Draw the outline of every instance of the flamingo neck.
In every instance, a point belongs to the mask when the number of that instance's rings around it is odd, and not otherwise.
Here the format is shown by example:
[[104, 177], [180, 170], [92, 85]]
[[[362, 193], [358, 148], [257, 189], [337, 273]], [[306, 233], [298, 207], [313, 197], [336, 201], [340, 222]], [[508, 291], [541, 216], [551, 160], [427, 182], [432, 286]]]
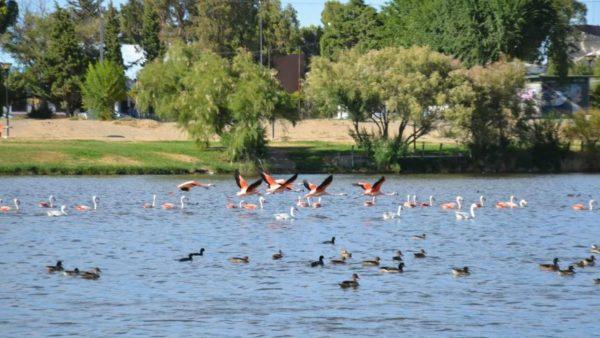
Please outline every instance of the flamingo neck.
[[260, 209], [263, 209], [263, 198], [261, 198], [263, 197], [259, 198], [259, 201]]
[[156, 201], [156, 195], [153, 195], [152, 207], [155, 207]]
[[181, 209], [184, 209], [185, 207], [185, 202], [183, 201], [185, 201], [183, 197], [181, 200]]
[[19, 204], [17, 200], [14, 200], [14, 203], [16, 211], [19, 211], [20, 209]]
[[93, 199], [93, 209], [96, 210], [97, 208], [97, 203], [95, 199]]
[[457, 198], [457, 207], [458, 209], [462, 209], [462, 205], [461, 200], [460, 198]]
[[484, 204], [484, 197], [482, 196], [480, 196], [480, 204], [483, 208]]
[[290, 209], [290, 216], [293, 218], [295, 218], [295, 210], [292, 206]]
[[589, 209], [590, 211], [594, 209], [593, 208], [594, 200], [590, 200], [589, 203]]
[[399, 205], [397, 211], [397, 216], [400, 216], [401, 214], [402, 207], [403, 206]]
[[470, 214], [472, 218], [475, 218], [475, 214], [474, 211], [476, 207], [475, 205], [472, 205], [470, 209]]
[[433, 206], [433, 196], [430, 196], [429, 198], [429, 202], [430, 206]]

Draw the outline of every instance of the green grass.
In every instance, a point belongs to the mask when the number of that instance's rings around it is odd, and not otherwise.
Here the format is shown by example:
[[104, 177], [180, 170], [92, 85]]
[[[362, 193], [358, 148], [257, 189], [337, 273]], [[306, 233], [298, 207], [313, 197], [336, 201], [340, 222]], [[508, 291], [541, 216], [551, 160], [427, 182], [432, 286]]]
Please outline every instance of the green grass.
[[[227, 160], [222, 148], [217, 144], [207, 149], [201, 149], [192, 141], [155, 141], [151, 142], [91, 141], [44, 141], [2, 140], [0, 144], [0, 174], [17, 175], [112, 175], [135, 174], [184, 174], [211, 171], [218, 173], [230, 173], [237, 169], [245, 173], [256, 172], [257, 168], [253, 163], [243, 162], [231, 162]], [[332, 143], [315, 141], [313, 142], [290, 142], [270, 144], [268, 158], [274, 158], [273, 162], [278, 162], [278, 158], [290, 159], [295, 165], [295, 170], [303, 172], [347, 172], [349, 167], [339, 166], [335, 160], [345, 156], [347, 159], [351, 153], [359, 156], [363, 154], [350, 144]], [[425, 145], [425, 154], [437, 153], [439, 145]], [[460, 148], [445, 146], [444, 150], [453, 153], [460, 151]]]
[[243, 168], [248, 165], [241, 163], [231, 163], [225, 159], [223, 153], [219, 147], [213, 147], [201, 151], [193, 141], [153, 142], [115, 142], [93, 141], [35, 141], [3, 140], [0, 144], [0, 174], [162, 174], [182, 174], [208, 170], [219, 172], [230, 172], [238, 168]]

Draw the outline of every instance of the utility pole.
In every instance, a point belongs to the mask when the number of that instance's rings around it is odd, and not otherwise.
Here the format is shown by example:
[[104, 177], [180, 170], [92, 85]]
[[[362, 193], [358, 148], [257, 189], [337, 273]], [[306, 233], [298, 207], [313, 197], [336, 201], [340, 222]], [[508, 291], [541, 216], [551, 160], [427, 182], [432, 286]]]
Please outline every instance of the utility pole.
[[4, 81], [5, 93], [5, 102], [6, 110], [5, 114], [6, 122], [6, 133], [5, 138], [9, 138], [9, 129], [10, 131], [9, 119], [10, 109], [8, 97], [8, 92], [7, 81], [11, 64], [9, 63], [0, 63], [1, 67], [4, 72], [3, 81]]
[[258, 6], [259, 26], [259, 50], [260, 56], [259, 56], [261, 67], [263, 64], [263, 33], [262, 20], [261, 5], [261, 1], [259, 0], [258, 2]]
[[104, 59], [104, 16], [102, 4], [102, 1], [99, 2], [100, 18], [100, 61], [101, 63]]

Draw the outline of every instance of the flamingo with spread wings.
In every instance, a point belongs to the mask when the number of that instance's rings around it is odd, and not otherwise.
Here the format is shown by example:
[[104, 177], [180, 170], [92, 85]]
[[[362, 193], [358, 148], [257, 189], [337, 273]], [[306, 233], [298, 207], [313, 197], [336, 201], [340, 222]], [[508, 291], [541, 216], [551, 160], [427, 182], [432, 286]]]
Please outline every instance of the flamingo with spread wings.
[[241, 190], [236, 193], [237, 196], [248, 196], [256, 194], [259, 194], [258, 187], [260, 186], [262, 182], [262, 178], [259, 179], [253, 183], [249, 185], [247, 181], [241, 176], [238, 170], [237, 169], [234, 176], [237, 184], [240, 189]]
[[318, 186], [305, 180], [303, 182], [303, 186], [310, 191], [304, 196], [307, 197], [317, 197], [329, 194], [326, 191], [327, 187], [331, 184], [333, 179], [333, 175], [330, 175]]
[[375, 196], [382, 195], [381, 188], [382, 184], [385, 182], [385, 178], [383, 175], [381, 178], [372, 185], [371, 184], [366, 182], [361, 182], [355, 183], [352, 185], [360, 187], [364, 190], [363, 194], [366, 195], [371, 196]]
[[283, 192], [287, 190], [293, 190], [293, 182], [297, 179], [298, 174], [294, 174], [293, 176], [286, 180], [282, 179], [276, 179], [270, 176], [267, 172], [262, 172], [261, 175], [262, 179], [268, 184], [269, 188], [266, 190], [268, 194], [279, 193]]
[[207, 189], [215, 185], [211, 183], [207, 183], [207, 184], [192, 180], [192, 181], [183, 182], [176, 187], [182, 191], [189, 191], [194, 187], [202, 187]]

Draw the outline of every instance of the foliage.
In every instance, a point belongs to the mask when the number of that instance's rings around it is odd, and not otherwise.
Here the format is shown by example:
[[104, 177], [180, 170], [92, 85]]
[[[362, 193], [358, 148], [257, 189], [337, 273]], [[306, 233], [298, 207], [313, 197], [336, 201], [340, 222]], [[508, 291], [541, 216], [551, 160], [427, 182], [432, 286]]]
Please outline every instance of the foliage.
[[565, 153], [560, 141], [561, 120], [553, 118], [546, 118], [544, 119], [534, 120], [525, 125], [520, 136], [520, 141], [524, 144], [530, 155], [531, 164], [538, 169], [547, 170], [560, 170], [560, 161]]
[[590, 104], [593, 108], [600, 109], [600, 84], [596, 84], [596, 86], [591, 89], [590, 98]]
[[203, 1], [195, 0], [145, 0], [145, 7], [153, 7], [157, 14], [159, 19], [159, 24], [162, 30], [165, 43], [176, 40], [186, 42], [191, 42], [193, 35], [193, 28], [194, 19], [198, 14], [198, 6]]
[[414, 45], [429, 45], [435, 50], [455, 56], [468, 65], [484, 64], [499, 60], [502, 55], [531, 61], [539, 59], [542, 53], [548, 52], [551, 60], [562, 67], [568, 66], [568, 45], [574, 34], [572, 22], [581, 22], [581, 15], [585, 13], [585, 6], [575, 0], [459, 0], [455, 1], [437, 0], [424, 1], [418, 0], [392, 0], [383, 8], [381, 16], [384, 22], [382, 37], [385, 45], [409, 46]]
[[305, 26], [300, 28], [300, 34], [302, 46], [302, 51], [306, 56], [309, 60], [314, 56], [320, 56], [320, 40], [323, 34], [323, 28], [320, 26], [311, 25], [309, 26]]
[[507, 151], [511, 143], [517, 141], [531, 114], [531, 106], [522, 100], [519, 95], [525, 84], [525, 68], [520, 62], [510, 62], [500, 61], [484, 66], [476, 66], [468, 70], [460, 70], [453, 73], [451, 77], [454, 84], [448, 96], [452, 108], [445, 111], [444, 115], [454, 129], [461, 135], [464, 142], [468, 144], [474, 157], [487, 163], [492, 163], [500, 159]]
[[329, 1], [325, 3], [325, 7], [321, 15], [321, 20], [324, 27], [320, 42], [321, 56], [332, 57], [339, 51], [357, 46], [360, 50], [368, 50], [378, 46], [379, 42], [378, 34], [380, 29], [381, 23], [378, 13], [374, 8], [365, 4], [363, 0], [350, 0], [347, 4], [343, 4], [337, 1]]
[[122, 36], [122, 41], [131, 44], [141, 44], [142, 36], [142, 31], [144, 11], [143, 0], [127, 0], [129, 1], [121, 5], [119, 13], [120, 29]]
[[80, 105], [81, 101], [80, 85], [86, 66], [84, 53], [76, 36], [74, 23], [67, 11], [58, 7], [55, 12], [51, 14], [51, 20], [49, 36], [48, 47], [44, 55], [42, 72], [42, 76], [50, 86], [51, 101], [62, 104], [69, 115]]
[[14, 0], [0, 0], [0, 34], [4, 33], [8, 27], [14, 25], [17, 19], [18, 13], [18, 3]]
[[83, 49], [86, 59], [84, 63], [86, 65], [90, 62], [97, 59], [100, 53], [101, 46], [97, 43], [100, 39], [101, 23], [101, 19], [100, 17], [102, 0], [68, 0], [65, 8], [69, 13], [74, 24], [77, 39], [80, 43]]
[[[436, 124], [441, 120], [447, 95], [452, 85], [449, 74], [461, 65], [455, 60], [424, 47], [400, 48], [395, 47], [371, 51], [362, 55], [356, 50], [341, 53], [335, 62], [320, 57], [313, 59], [311, 71], [307, 79], [306, 96], [317, 106], [318, 111], [330, 116], [336, 113], [339, 107], [350, 114], [353, 122], [352, 134], [358, 145], [373, 154], [373, 144], [380, 139], [384, 141], [391, 139], [394, 144], [392, 148], [396, 153], [407, 150], [408, 146], [435, 128]], [[377, 126], [377, 132], [373, 134], [360, 127], [360, 122], [371, 121]], [[394, 119], [400, 122], [395, 136], [391, 137], [389, 127]]]
[[573, 115], [572, 122], [565, 129], [565, 134], [573, 140], [582, 140], [587, 150], [593, 150], [597, 149], [598, 144], [600, 141], [600, 109], [589, 109], [589, 116], [584, 112], [578, 112]]
[[140, 72], [135, 90], [136, 103], [143, 111], [152, 108], [163, 118], [176, 120], [199, 143], [206, 146], [214, 134], [220, 136], [227, 148], [227, 152], [230, 159], [253, 159], [264, 151], [265, 144], [263, 122], [274, 117], [281, 117], [293, 120], [295, 111], [288, 94], [282, 91], [272, 71], [255, 64], [250, 53], [241, 51], [231, 60], [223, 58], [212, 52], [203, 51], [195, 45], [174, 44], [169, 50], [164, 61], [157, 60], [149, 64]]
[[159, 17], [154, 7], [152, 6], [144, 6], [142, 29], [141, 46], [144, 50], [145, 56], [147, 61], [151, 61], [163, 54], [163, 46], [159, 36], [160, 30], [160, 26]]
[[219, 54], [230, 56], [235, 54], [236, 48], [245, 47], [256, 51], [257, 43], [257, 24], [258, 0], [244, 1], [233, 1], [206, 0], [199, 2], [197, 17], [194, 18], [194, 36], [200, 45]]
[[111, 3], [110, 3], [105, 17], [106, 19], [104, 40], [105, 46], [105, 58], [122, 67], [123, 65], [123, 60], [119, 38], [120, 30], [118, 15], [117, 11]]
[[85, 81], [82, 87], [83, 99], [84, 107], [95, 114], [102, 120], [111, 120], [114, 116], [114, 103], [126, 99], [126, 86], [124, 73], [122, 67], [107, 59], [94, 65], [89, 65]]
[[261, 1], [258, 12], [258, 17], [262, 19], [263, 29], [263, 47], [267, 55], [267, 64], [270, 65], [271, 55], [285, 55], [293, 52], [297, 52], [300, 44], [300, 39], [299, 24], [296, 11], [289, 5], [282, 10], [280, 0], [268, 0], [266, 1]]

